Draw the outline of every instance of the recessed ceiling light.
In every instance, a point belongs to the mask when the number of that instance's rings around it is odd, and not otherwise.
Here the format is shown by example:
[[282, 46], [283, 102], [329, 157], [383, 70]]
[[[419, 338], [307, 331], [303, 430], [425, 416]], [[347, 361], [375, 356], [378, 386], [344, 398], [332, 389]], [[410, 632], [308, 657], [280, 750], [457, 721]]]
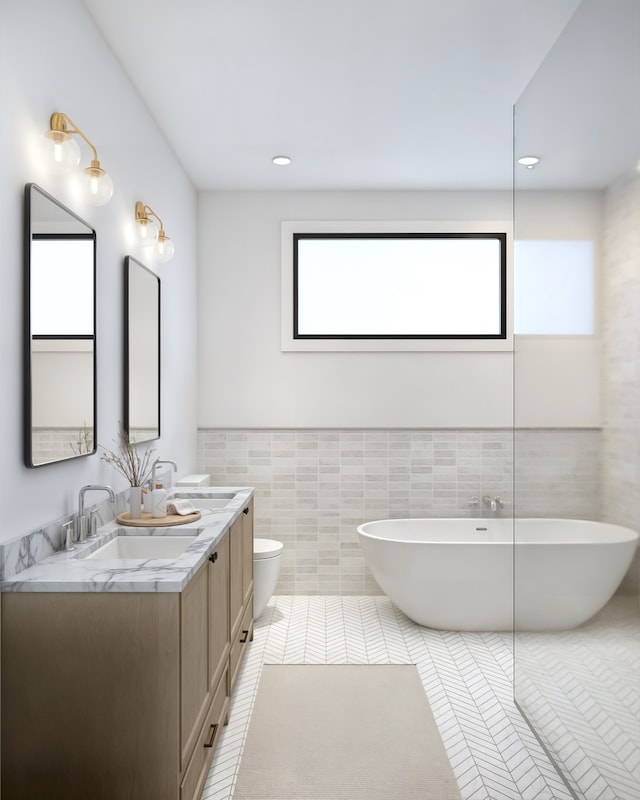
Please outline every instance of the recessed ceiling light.
[[291, 158], [284, 155], [280, 155], [273, 157], [272, 162], [276, 165], [287, 165], [291, 163]]
[[540, 158], [533, 156], [526, 156], [518, 159], [518, 163], [528, 168], [528, 169], [532, 169], [540, 162]]

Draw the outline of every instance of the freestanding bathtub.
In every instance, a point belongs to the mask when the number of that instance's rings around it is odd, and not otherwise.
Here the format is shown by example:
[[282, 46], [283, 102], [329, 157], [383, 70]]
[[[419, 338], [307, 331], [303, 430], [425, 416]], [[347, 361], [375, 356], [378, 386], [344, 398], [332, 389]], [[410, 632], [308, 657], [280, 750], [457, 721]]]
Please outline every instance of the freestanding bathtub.
[[436, 629], [474, 631], [504, 631], [514, 629], [532, 631], [562, 630], [579, 626], [599, 611], [610, 599], [627, 571], [636, 549], [638, 534], [630, 529], [616, 525], [589, 521], [539, 518], [505, 519], [426, 519], [375, 520], [361, 525], [357, 529], [367, 564], [383, 592], [411, 619], [420, 625]]

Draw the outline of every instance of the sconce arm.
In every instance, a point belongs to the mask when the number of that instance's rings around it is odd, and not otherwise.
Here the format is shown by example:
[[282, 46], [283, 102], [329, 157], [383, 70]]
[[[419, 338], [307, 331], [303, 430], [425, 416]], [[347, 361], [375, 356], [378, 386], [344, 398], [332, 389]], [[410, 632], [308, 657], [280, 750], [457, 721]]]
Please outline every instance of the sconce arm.
[[151, 207], [142, 203], [143, 202], [137, 200], [135, 210], [136, 220], [147, 219], [150, 215], [156, 218], [160, 224], [160, 233], [164, 233], [164, 227], [163, 223], [161, 219], [157, 213], [153, 211]]
[[83, 140], [89, 145], [93, 153], [93, 160], [97, 166], [99, 162], [97, 151], [93, 144], [79, 127], [63, 112], [55, 112], [51, 115], [50, 122], [50, 127], [52, 131], [70, 132], [67, 128], [67, 124], [71, 127], [71, 132], [80, 135]]

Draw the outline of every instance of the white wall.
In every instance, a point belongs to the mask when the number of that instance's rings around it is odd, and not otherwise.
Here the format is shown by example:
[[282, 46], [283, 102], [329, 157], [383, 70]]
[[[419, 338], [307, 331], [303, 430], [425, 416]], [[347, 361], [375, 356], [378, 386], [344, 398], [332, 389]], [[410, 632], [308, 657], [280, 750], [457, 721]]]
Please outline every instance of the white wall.
[[[3, 248], [0, 282], [3, 310], [0, 319], [2, 383], [0, 414], [2, 523], [0, 539], [10, 539], [74, 511], [80, 486], [89, 483], [111, 483], [117, 491], [125, 488], [126, 483], [98, 455], [30, 470], [23, 466], [22, 443], [22, 201], [24, 184], [33, 180], [85, 219], [97, 232], [98, 443], [111, 447], [123, 409], [123, 257], [131, 253], [152, 268], [153, 264], [127, 242], [127, 231], [133, 219], [135, 200], [141, 200], [158, 210], [177, 249], [173, 260], [156, 268], [163, 282], [162, 438], [154, 444], [160, 456], [177, 460], [181, 474], [193, 471], [196, 461], [196, 193], [167, 143], [79, 0], [21, 0], [17, 2], [2, 1], [0, 5], [0, 118], [2, 122], [2, 147], [0, 151], [0, 220]], [[110, 204], [97, 209], [81, 204], [65, 178], [53, 178], [43, 171], [38, 158], [38, 142], [54, 110], [68, 114], [95, 143], [103, 167], [111, 174], [116, 187]], [[84, 162], [91, 152], [80, 142]]]
[[[282, 220], [509, 220], [512, 216], [510, 192], [236, 192], [207, 192], [199, 196], [199, 399], [198, 422], [200, 428], [357, 427], [510, 427], [513, 419], [513, 355], [509, 353], [306, 353], [280, 352], [280, 224]], [[547, 354], [554, 351], [554, 342], [540, 340], [528, 349], [520, 375], [535, 387], [527, 395], [530, 412], [519, 415], [519, 425], [565, 425], [590, 426], [599, 424], [598, 399], [591, 390], [597, 367], [597, 350], [591, 349], [586, 359], [572, 359], [575, 368], [571, 385], [557, 387]], [[597, 238], [600, 234], [600, 199], [597, 193], [537, 193], [529, 201], [538, 224], [520, 233], [520, 238]]]

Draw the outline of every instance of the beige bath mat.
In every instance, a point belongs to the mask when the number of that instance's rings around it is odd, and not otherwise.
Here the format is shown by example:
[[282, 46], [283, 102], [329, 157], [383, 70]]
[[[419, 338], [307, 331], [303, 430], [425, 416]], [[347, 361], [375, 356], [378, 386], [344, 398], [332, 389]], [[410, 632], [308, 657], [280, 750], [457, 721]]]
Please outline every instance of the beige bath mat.
[[264, 665], [234, 794], [234, 800], [460, 800], [460, 794], [415, 665]]

